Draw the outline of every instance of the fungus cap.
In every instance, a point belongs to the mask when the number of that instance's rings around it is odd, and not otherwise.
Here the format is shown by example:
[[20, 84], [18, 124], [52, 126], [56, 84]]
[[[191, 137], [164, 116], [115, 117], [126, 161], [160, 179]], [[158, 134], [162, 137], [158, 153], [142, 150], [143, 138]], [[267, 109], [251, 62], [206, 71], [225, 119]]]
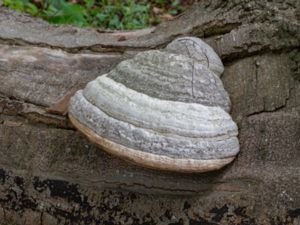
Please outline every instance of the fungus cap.
[[[230, 100], [216, 71], [217, 66], [212, 67], [200, 60], [185, 53], [181, 54], [175, 50], [179, 40], [175, 40], [163, 50], [153, 50], [140, 53], [133, 58], [122, 62], [107, 74], [100, 76], [86, 86], [84, 90], [78, 91], [71, 99], [69, 109], [69, 117], [73, 124], [93, 142], [100, 146], [103, 150], [139, 165], [156, 169], [184, 172], [204, 172], [218, 169], [231, 162], [239, 151], [239, 145], [237, 137], [238, 131], [237, 127], [228, 113], [230, 109]], [[197, 48], [195, 52], [199, 55], [213, 51], [206, 43]], [[191, 38], [199, 44], [205, 43], [199, 39]], [[213, 57], [207, 58], [215, 60], [217, 55], [213, 52]]]

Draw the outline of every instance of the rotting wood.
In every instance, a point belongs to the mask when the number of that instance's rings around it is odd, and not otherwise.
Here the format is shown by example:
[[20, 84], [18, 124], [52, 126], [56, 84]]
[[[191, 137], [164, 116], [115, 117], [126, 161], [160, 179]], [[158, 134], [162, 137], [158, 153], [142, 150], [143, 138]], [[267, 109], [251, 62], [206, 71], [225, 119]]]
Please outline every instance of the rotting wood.
[[[149, 32], [126, 36], [126, 40], [119, 40], [121, 34], [100, 33], [93, 29], [85, 29], [68, 26], [54, 26], [35, 18], [21, 15], [0, 7], [0, 76], [1, 80], [0, 89], [0, 218], [19, 224], [50, 224], [107, 221], [117, 223], [162, 223], [195, 224], [199, 223], [216, 224], [277, 224], [291, 224], [299, 219], [300, 200], [299, 196], [300, 178], [299, 170], [300, 84], [295, 79], [289, 67], [289, 53], [300, 46], [299, 27], [299, 3], [295, 1], [254, 1], [236, 2], [212, 0], [199, 2], [183, 15], [175, 20], [159, 26]], [[70, 125], [66, 117], [49, 113], [46, 109], [55, 103], [75, 87], [83, 84], [108, 71], [120, 61], [130, 57], [140, 51], [164, 46], [176, 37], [185, 35], [200, 36], [217, 51], [225, 63], [225, 72], [222, 78], [232, 100], [232, 114], [240, 129], [241, 152], [234, 163], [220, 171], [201, 175], [183, 175], [159, 172], [138, 167], [103, 153], [93, 146]], [[60, 57], [54, 57], [59, 52]]]

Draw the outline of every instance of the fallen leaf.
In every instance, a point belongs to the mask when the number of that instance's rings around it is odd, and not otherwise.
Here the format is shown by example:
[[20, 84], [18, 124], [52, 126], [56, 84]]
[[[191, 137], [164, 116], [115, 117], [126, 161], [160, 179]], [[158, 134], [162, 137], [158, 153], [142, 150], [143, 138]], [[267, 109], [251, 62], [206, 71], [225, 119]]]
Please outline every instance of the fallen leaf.
[[164, 14], [160, 16], [160, 18], [166, 21], [169, 21], [174, 19], [174, 16], [173, 16], [169, 14]]
[[153, 11], [154, 14], [159, 14], [163, 13], [163, 9], [157, 7], [153, 7], [152, 11]]
[[85, 84], [79, 84], [78, 86], [74, 87], [69, 91], [60, 99], [55, 103], [46, 109], [47, 112], [52, 114], [63, 115], [65, 116], [68, 112], [68, 110], [69, 102], [72, 96], [79, 90], [85, 87], [87, 85]]

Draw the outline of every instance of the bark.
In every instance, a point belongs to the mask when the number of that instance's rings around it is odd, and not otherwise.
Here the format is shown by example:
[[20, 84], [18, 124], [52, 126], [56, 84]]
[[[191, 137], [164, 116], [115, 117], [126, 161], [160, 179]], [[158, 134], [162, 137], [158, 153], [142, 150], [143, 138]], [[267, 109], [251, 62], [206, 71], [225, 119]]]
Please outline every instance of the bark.
[[[300, 224], [300, 61], [300, 4], [298, 0], [278, 1], [231, 1], [211, 0], [198, 2], [184, 14], [172, 21], [151, 29], [134, 32], [106, 32], [69, 26], [53, 26], [39, 19], [16, 13], [0, 7], [0, 210], [0, 222], [12, 224], [208, 224]], [[222, 79], [232, 101], [232, 116], [239, 126], [241, 151], [234, 162], [222, 170], [204, 174], [178, 174], [143, 169], [106, 154], [92, 145], [71, 125], [66, 116], [53, 114], [49, 107], [96, 77], [108, 71], [119, 62], [143, 50], [163, 47], [177, 36], [192, 35], [202, 38], [214, 48], [226, 65]]]

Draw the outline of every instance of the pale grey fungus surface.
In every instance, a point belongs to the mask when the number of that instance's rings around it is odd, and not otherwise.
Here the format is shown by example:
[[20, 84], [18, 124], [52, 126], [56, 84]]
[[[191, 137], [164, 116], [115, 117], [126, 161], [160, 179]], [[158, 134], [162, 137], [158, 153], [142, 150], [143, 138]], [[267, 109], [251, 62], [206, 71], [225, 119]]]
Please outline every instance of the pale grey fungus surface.
[[100, 76], [88, 84], [85, 89], [77, 92], [70, 102], [69, 113], [71, 120], [75, 126], [105, 150], [135, 163], [153, 168], [185, 172], [203, 172], [218, 169], [232, 161], [239, 151], [238, 134], [238, 128], [228, 113], [230, 109], [230, 100], [219, 77], [224, 69], [221, 61], [212, 48], [199, 39], [187, 37], [176, 39], [163, 50], [153, 50], [140, 53], [133, 58], [122, 62], [107, 74]]
[[223, 86], [222, 82], [217, 75], [204, 64], [186, 56], [157, 50], [152, 50], [137, 54], [135, 58], [121, 62], [115, 69], [108, 73], [108, 77], [118, 82], [123, 84], [127, 87], [141, 93], [143, 93], [155, 98], [173, 101], [177, 101], [194, 103], [198, 103], [209, 106], [219, 106], [228, 112], [230, 108], [230, 102], [229, 97]]
[[218, 76], [221, 76], [224, 70], [224, 68], [223, 64], [221, 60], [214, 50], [207, 44], [205, 42], [198, 38], [192, 37], [184, 37], [176, 39], [172, 42], [166, 47], [166, 51], [172, 52], [177, 54], [181, 54], [193, 59], [201, 64], [206, 66]]

